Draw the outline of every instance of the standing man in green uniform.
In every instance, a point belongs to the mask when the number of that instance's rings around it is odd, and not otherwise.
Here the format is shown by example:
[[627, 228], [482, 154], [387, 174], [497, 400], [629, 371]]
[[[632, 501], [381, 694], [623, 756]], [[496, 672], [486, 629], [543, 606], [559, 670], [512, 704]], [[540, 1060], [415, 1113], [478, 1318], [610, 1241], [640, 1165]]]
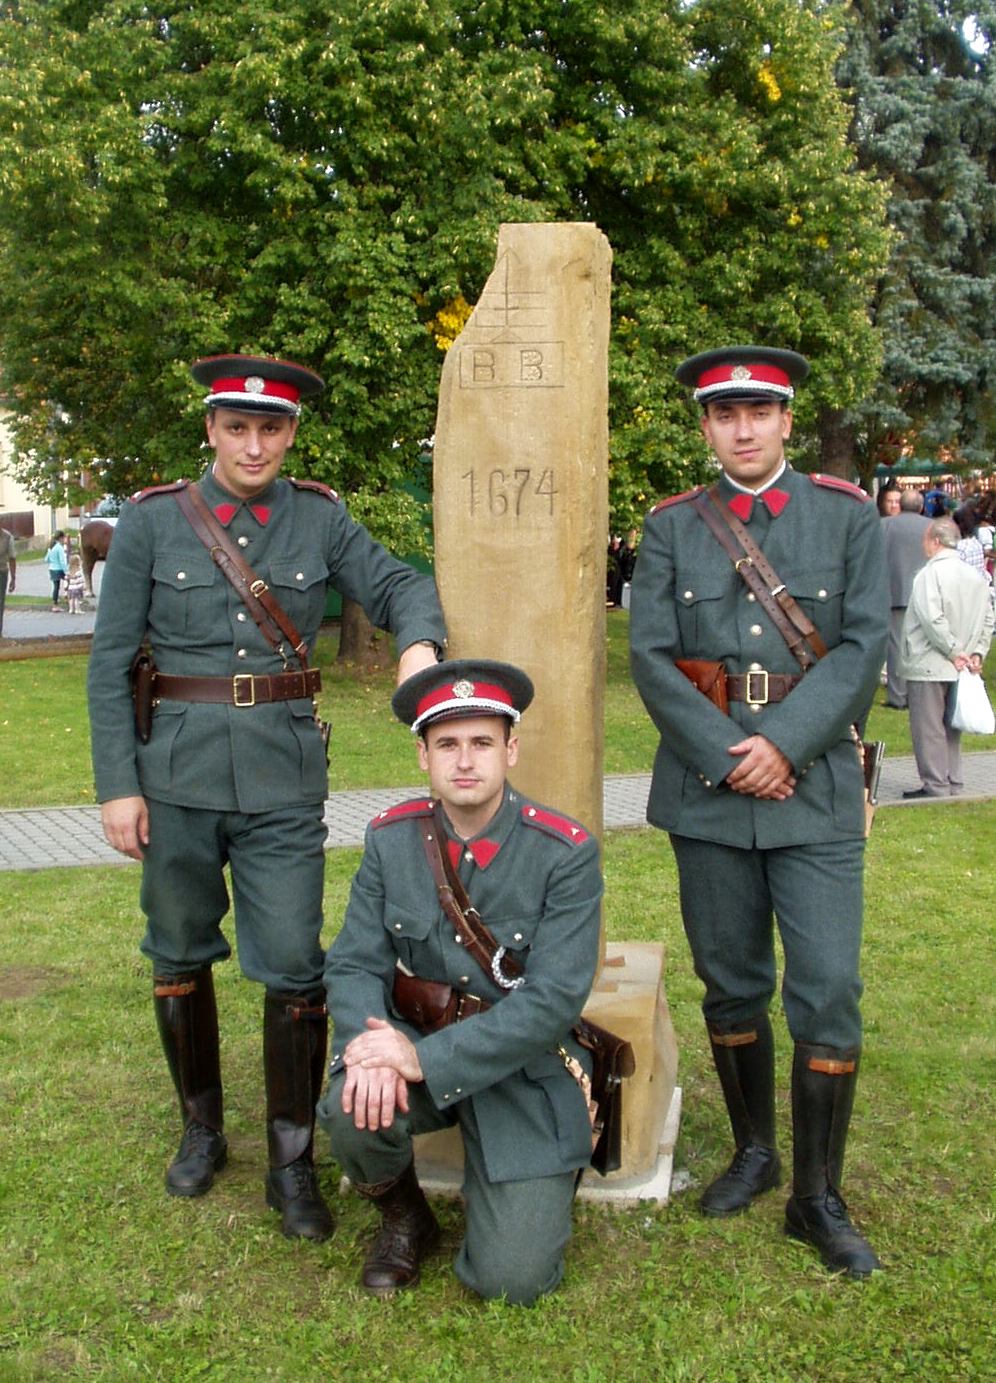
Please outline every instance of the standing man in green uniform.
[[7, 592], [13, 593], [16, 585], [16, 571], [17, 567], [15, 542], [13, 534], [0, 526], [0, 636], [2, 636], [5, 601]]
[[[212, 966], [231, 954], [219, 925], [229, 906], [223, 868], [230, 865], [240, 966], [248, 978], [264, 984], [264, 1049], [269, 1164], [265, 1195], [287, 1235], [324, 1239], [333, 1224], [316, 1182], [312, 1154], [314, 1111], [324, 1071], [326, 1047], [321, 930], [327, 780], [325, 754], [312, 698], [317, 674], [286, 671], [287, 659], [270, 646], [242, 598], [212, 559], [177, 503], [180, 482], [140, 493], [122, 511], [107, 563], [88, 672], [94, 770], [105, 836], [113, 847], [143, 863], [141, 902], [148, 922], [141, 948], [153, 964], [154, 1010], [185, 1123], [179, 1150], [165, 1177], [169, 1194], [195, 1197], [208, 1191], [227, 1157]], [[329, 586], [361, 603], [375, 625], [392, 630], [400, 649], [399, 681], [436, 661], [446, 635], [434, 583], [391, 556], [354, 521], [330, 488], [279, 475], [299, 423], [300, 399], [324, 387], [318, 374], [290, 362], [236, 355], [198, 361], [193, 376], [208, 388], [206, 428], [215, 459], [198, 482], [215, 518], [313, 650]], [[136, 734], [129, 680], [130, 663], [146, 640], [157, 668], [151, 736], [144, 744]]]
[[[794, 1190], [786, 1209], [785, 1231], [814, 1245], [828, 1266], [862, 1278], [881, 1265], [851, 1222], [839, 1188], [861, 1044], [859, 957], [863, 907], [864, 808], [862, 763], [850, 728], [867, 714], [882, 666], [888, 615], [878, 514], [862, 490], [829, 476], [797, 474], [784, 461], [795, 385], [809, 368], [795, 352], [737, 346], [694, 356], [676, 371], [703, 407], [702, 429], [722, 469], [715, 495], [741, 521], [791, 596], [816, 627], [827, 650], [805, 674], [776, 626], [699, 513], [700, 490], [662, 501], [647, 518], [632, 587], [631, 654], [634, 681], [660, 733], [647, 819], [669, 832], [679, 871], [683, 919], [697, 973], [705, 985], [704, 1016], [737, 1147], [733, 1162], [702, 1196], [702, 1210], [712, 1216], [734, 1215], [781, 1180], [775, 1133], [773, 1044], [768, 1012], [776, 981], [772, 915], [779, 925], [785, 956], [783, 1002], [795, 1049], [792, 1077]], [[729, 705], [725, 714], [675, 665], [680, 659], [719, 661], [728, 679]]]
[[[383, 1297], [418, 1281], [420, 1260], [437, 1242], [438, 1228], [415, 1176], [411, 1135], [459, 1124], [465, 1151], [466, 1234], [454, 1267], [461, 1282], [480, 1295], [529, 1304], [561, 1281], [577, 1174], [592, 1158], [591, 1126], [580, 1082], [564, 1063], [588, 1060], [569, 1034], [588, 996], [598, 960], [601, 878], [597, 844], [581, 825], [520, 795], [505, 780], [518, 758], [518, 740], [512, 730], [534, 693], [529, 677], [510, 664], [456, 660], [422, 672], [399, 688], [392, 701], [397, 714], [418, 736], [419, 763], [442, 810], [434, 824], [432, 799], [412, 800], [382, 813], [370, 823], [341, 932], [327, 954], [326, 983], [335, 1036], [329, 1083], [318, 1118], [330, 1134], [334, 1154], [361, 1195], [377, 1204], [383, 1225], [366, 1258], [361, 1281], [368, 1291]], [[436, 834], [483, 922], [502, 949], [488, 974], [442, 909], [421, 827]], [[402, 973], [453, 987], [449, 1010], [434, 1031], [427, 1031], [394, 986]], [[524, 966], [514, 979], [505, 973], [502, 951]]]

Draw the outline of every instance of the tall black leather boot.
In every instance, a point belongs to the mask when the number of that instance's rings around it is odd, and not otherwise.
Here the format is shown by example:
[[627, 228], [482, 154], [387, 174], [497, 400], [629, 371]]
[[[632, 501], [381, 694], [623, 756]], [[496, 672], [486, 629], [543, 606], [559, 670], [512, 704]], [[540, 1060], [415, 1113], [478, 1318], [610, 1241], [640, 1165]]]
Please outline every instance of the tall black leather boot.
[[439, 1241], [439, 1226], [419, 1184], [413, 1161], [397, 1179], [379, 1184], [356, 1184], [357, 1194], [375, 1203], [382, 1218], [381, 1227], [365, 1259], [361, 1280], [366, 1290], [380, 1297], [387, 1297], [402, 1289], [415, 1286], [419, 1279], [421, 1262]]
[[746, 1211], [757, 1196], [779, 1184], [781, 1175], [780, 1159], [776, 1148], [774, 1092], [774, 1052], [772, 1032], [767, 1014], [760, 1014], [748, 1020], [720, 1028], [707, 1025], [714, 1059], [729, 1114], [736, 1150], [728, 1170], [710, 1185], [700, 1199], [700, 1209], [708, 1216], [725, 1217]]
[[166, 1174], [166, 1189], [170, 1195], [189, 1197], [202, 1195], [211, 1188], [216, 1173], [227, 1161], [227, 1142], [223, 1135], [223, 1107], [216, 1003], [211, 968], [207, 967], [192, 973], [153, 979], [154, 1007], [163, 1047], [179, 1099], [184, 1126], [180, 1147]]
[[285, 1236], [324, 1240], [333, 1233], [334, 1221], [318, 1187], [313, 1161], [314, 1110], [322, 1087], [327, 1046], [327, 1020], [323, 990], [305, 994], [281, 994], [267, 991], [264, 1003], [264, 1065], [267, 1102], [267, 1133], [270, 1166], [266, 1182], [266, 1203], [282, 1214], [282, 1229]]
[[798, 1043], [795, 1049], [792, 1079], [792, 1102], [794, 1149], [793, 1194], [786, 1206], [785, 1233], [816, 1246], [826, 1266], [854, 1278], [865, 1278], [882, 1266], [868, 1243], [851, 1222], [840, 1189], [846, 1140], [856, 1086], [859, 1050], [844, 1050]]

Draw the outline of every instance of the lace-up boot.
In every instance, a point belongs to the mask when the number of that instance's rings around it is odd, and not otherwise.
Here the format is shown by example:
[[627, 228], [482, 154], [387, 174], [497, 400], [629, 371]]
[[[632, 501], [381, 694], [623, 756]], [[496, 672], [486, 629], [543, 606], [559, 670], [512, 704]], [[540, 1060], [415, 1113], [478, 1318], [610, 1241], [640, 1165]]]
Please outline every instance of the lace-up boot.
[[772, 1033], [767, 1014], [724, 1028], [708, 1027], [714, 1061], [726, 1103], [736, 1146], [735, 1154], [726, 1172], [711, 1184], [700, 1199], [700, 1209], [708, 1216], [725, 1217], [746, 1211], [757, 1196], [777, 1186], [781, 1178], [781, 1163], [775, 1145], [774, 1085], [774, 1057]]
[[438, 1244], [439, 1226], [417, 1180], [413, 1162], [396, 1180], [373, 1185], [356, 1185], [358, 1194], [374, 1202], [382, 1217], [381, 1227], [366, 1257], [361, 1278], [363, 1287], [374, 1295], [386, 1297], [418, 1283], [422, 1259]]

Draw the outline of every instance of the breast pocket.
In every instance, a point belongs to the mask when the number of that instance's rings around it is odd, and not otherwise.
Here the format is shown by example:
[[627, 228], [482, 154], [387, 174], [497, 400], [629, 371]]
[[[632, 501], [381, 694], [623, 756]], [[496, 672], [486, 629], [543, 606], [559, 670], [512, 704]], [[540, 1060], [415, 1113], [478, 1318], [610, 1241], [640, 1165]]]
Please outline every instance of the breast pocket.
[[834, 565], [814, 566], [804, 571], [781, 573], [790, 594], [818, 629], [825, 643], [830, 647], [840, 643], [843, 614], [843, 605], [846, 582], [844, 568]]
[[721, 604], [731, 596], [733, 577], [717, 563], [716, 568], [685, 568], [675, 574], [675, 600], [683, 654], [687, 656], [718, 656], [714, 651], [721, 626]]
[[324, 611], [329, 571], [324, 561], [317, 556], [310, 555], [289, 561], [276, 561], [271, 564], [269, 582], [279, 603], [301, 632], [306, 635], [320, 624]]
[[519, 914], [512, 917], [497, 917], [488, 921], [489, 928], [500, 946], [505, 948], [506, 952], [517, 959], [525, 966], [527, 962], [527, 953], [533, 943], [540, 920], [540, 913], [523, 915]]
[[390, 938], [396, 954], [402, 963], [411, 973], [428, 978], [443, 974], [442, 961], [429, 939], [435, 920], [433, 916], [411, 913], [392, 903], [386, 903], [383, 924]]
[[150, 602], [150, 626], [168, 638], [181, 637], [193, 642], [211, 642], [215, 636], [218, 611], [210, 592], [215, 582], [223, 580], [207, 553], [162, 552], [155, 557], [152, 574], [153, 584]]

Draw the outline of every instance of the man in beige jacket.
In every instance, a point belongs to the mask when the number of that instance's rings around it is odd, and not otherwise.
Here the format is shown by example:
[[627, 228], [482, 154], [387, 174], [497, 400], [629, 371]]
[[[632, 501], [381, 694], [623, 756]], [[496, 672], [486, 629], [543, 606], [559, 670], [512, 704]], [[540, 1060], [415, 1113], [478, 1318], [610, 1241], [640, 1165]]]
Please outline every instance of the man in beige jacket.
[[992, 638], [994, 619], [993, 601], [988, 580], [960, 559], [956, 549], [960, 534], [957, 525], [947, 517], [931, 520], [923, 536], [927, 563], [915, 576], [904, 621], [902, 670], [907, 682], [911, 735], [922, 786], [902, 794], [909, 799], [957, 795], [962, 791], [960, 733], [948, 724], [947, 708], [959, 672], [967, 667], [979, 675]]

